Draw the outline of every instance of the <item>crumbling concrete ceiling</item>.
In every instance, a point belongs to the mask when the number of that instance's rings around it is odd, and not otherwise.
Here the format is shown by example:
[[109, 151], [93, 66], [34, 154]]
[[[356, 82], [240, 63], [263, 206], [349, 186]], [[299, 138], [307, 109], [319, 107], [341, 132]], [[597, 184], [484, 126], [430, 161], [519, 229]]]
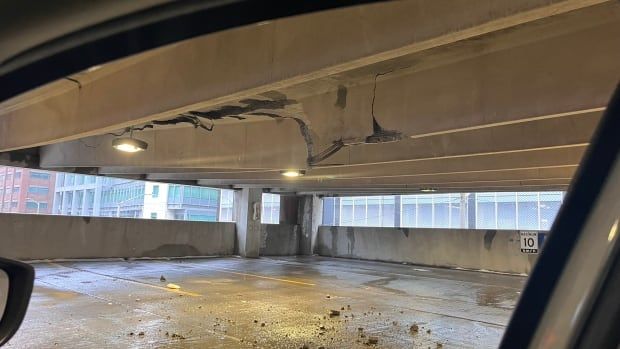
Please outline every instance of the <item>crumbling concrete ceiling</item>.
[[[99, 168], [99, 174], [136, 175], [159, 180], [199, 180], [206, 185], [263, 185], [270, 188], [321, 190], [355, 187], [373, 190], [385, 184], [408, 190], [425, 186], [444, 188], [561, 188], [567, 186], [620, 74], [620, 44], [620, 5], [614, 1], [589, 1], [451, 2], [450, 7], [441, 2], [422, 0], [377, 4], [279, 20], [194, 39], [84, 72], [0, 104], [0, 150], [8, 150], [42, 145], [41, 166], [51, 168]], [[181, 114], [190, 115], [213, 127], [213, 131], [165, 125], [133, 135], [150, 143], [146, 152], [131, 155], [118, 153], [109, 146], [113, 137], [104, 133], [130, 126], [174, 118]], [[306, 169], [308, 174], [295, 182], [283, 181], [278, 171], [289, 168]], [[313, 156], [338, 144], [337, 151], [329, 158], [310, 161]], [[386, 144], [363, 144], [390, 140]]]
[[[307, 149], [303, 139], [299, 134], [298, 125], [292, 120], [239, 123], [219, 128], [213, 133], [187, 128], [165, 129], [140, 133], [140, 138], [150, 143], [147, 151], [134, 154], [120, 153], [109, 146], [114, 137], [109, 135], [94, 137], [43, 147], [41, 165], [48, 168], [69, 167], [111, 167], [140, 168], [213, 169], [224, 168], [238, 170], [276, 170], [289, 168], [308, 169], [306, 162]], [[323, 162], [311, 168], [311, 173], [324, 167], [335, 168], [408, 162], [439, 158], [451, 158], [494, 154], [498, 155], [540, 150], [550, 150], [562, 148], [583, 147], [588, 143], [593, 129], [600, 118], [600, 111], [541, 120], [418, 137], [382, 144], [365, 144], [346, 147]]]

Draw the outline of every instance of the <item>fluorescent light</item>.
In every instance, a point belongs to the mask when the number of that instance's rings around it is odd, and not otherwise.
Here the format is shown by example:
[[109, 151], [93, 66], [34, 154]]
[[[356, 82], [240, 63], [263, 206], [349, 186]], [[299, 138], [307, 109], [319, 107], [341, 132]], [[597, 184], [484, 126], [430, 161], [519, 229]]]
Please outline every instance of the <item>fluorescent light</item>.
[[148, 144], [144, 141], [138, 139], [130, 138], [118, 138], [113, 140], [112, 145], [114, 148], [120, 151], [132, 153], [136, 152], [143, 151], [148, 148]]
[[432, 192], [436, 192], [438, 190], [435, 188], [421, 188], [420, 191], [423, 192], [428, 193]]
[[281, 171], [281, 173], [283, 176], [292, 178], [296, 177], [300, 177], [306, 174], [304, 170], [283, 170], [285, 171]]

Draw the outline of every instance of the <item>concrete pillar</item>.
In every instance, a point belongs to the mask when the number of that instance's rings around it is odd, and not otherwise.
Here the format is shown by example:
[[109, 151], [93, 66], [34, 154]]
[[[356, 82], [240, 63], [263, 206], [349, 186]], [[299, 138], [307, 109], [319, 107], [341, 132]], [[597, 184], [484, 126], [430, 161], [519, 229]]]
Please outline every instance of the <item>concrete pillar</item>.
[[307, 195], [299, 198], [299, 217], [298, 221], [301, 226], [301, 231], [299, 251], [299, 255], [313, 255], [316, 251], [316, 241], [319, 227], [322, 223], [323, 203], [323, 199], [315, 195], [311, 196]]
[[312, 198], [312, 218], [311, 241], [311, 248], [312, 254], [317, 254], [316, 244], [317, 240], [319, 227], [323, 224], [323, 201], [322, 197], [315, 195]]
[[257, 258], [259, 254], [261, 234], [261, 211], [262, 189], [258, 188], [245, 188], [235, 191], [234, 200], [237, 244], [237, 251], [240, 256], [250, 258]]
[[468, 197], [467, 193], [461, 193], [460, 196], [460, 228], [469, 228], [468, 219]]
[[400, 227], [401, 219], [401, 195], [395, 195], [394, 198], [395, 198], [394, 207], [394, 227]]
[[467, 200], [467, 208], [468, 220], [468, 224], [466, 228], [471, 229], [475, 229], [476, 227], [476, 206], [475, 193], [470, 193]]
[[340, 197], [335, 197], [334, 200], [334, 204], [335, 208], [334, 213], [334, 221], [333, 225], [337, 227], [340, 223]]
[[280, 215], [279, 224], [286, 224], [297, 225], [298, 221], [299, 197], [295, 196], [280, 196]]

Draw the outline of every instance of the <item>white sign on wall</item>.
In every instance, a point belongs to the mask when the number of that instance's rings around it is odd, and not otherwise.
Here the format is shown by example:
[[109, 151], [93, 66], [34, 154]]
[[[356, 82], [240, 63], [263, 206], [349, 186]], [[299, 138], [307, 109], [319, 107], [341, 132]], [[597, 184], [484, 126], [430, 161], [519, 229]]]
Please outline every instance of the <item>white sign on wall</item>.
[[538, 253], [539, 249], [539, 245], [538, 232], [536, 231], [520, 231], [520, 248], [521, 252], [525, 253], [534, 254]]

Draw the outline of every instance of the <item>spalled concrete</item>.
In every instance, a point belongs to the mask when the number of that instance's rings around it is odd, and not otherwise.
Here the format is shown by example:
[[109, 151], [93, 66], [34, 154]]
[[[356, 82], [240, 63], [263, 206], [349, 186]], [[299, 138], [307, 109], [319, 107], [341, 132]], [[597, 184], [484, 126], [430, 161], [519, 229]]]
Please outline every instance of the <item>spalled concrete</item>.
[[[121, 261], [42, 263], [35, 264], [37, 277], [31, 303], [22, 328], [5, 348], [320, 348], [370, 348], [365, 344], [374, 336], [378, 342], [375, 348], [437, 348], [439, 343], [445, 348], [493, 348], [497, 346], [525, 280], [521, 277], [383, 263], [314, 257], [265, 259], [218, 258], [164, 261]], [[167, 282], [180, 285], [179, 291], [166, 288]], [[338, 311], [341, 315], [328, 317], [330, 310]], [[418, 328], [417, 332], [409, 330], [414, 323]], [[162, 274], [168, 281], [159, 281]]]
[[24, 260], [49, 259], [132, 257], [168, 257], [230, 255], [234, 253], [235, 223], [213, 222], [195, 222], [183, 221], [61, 216], [43, 215], [0, 214], [0, 256]]
[[[238, 188], [254, 187], [289, 195], [349, 195], [418, 192], [420, 188], [434, 188], [442, 192], [566, 190], [618, 80], [620, 55], [620, 4], [616, 1], [595, 0], [451, 1], [416, 0], [378, 3], [274, 20], [203, 36], [92, 68], [0, 104], [0, 151], [0, 162], [73, 171], [78, 167], [96, 173], [165, 181], [190, 181], [199, 185]], [[147, 128], [134, 134], [149, 144], [146, 151], [127, 156], [110, 147], [116, 133], [129, 126]], [[186, 112], [215, 127], [209, 134], [190, 127], [165, 127], [168, 123], [188, 122]], [[293, 181], [280, 175], [282, 169], [306, 169], [306, 175]], [[30, 148], [27, 155], [12, 150]], [[303, 253], [310, 252], [303, 242]]]
[[327, 227], [323, 226], [319, 228], [317, 250], [318, 254], [325, 256], [412, 263], [422, 265], [492, 271], [522, 274], [529, 274], [536, 260], [536, 255], [521, 253], [520, 248], [519, 232], [503, 230], [434, 229], [416, 228], [341, 227]]

